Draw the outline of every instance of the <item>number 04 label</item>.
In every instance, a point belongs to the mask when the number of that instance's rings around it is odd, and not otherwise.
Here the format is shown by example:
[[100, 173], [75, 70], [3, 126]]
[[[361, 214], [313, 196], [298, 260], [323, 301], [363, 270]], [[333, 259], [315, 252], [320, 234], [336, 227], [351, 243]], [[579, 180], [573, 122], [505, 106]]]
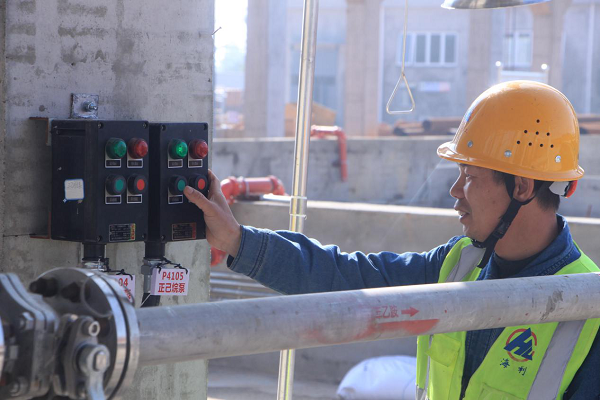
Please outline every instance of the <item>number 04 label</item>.
[[190, 273], [187, 270], [178, 268], [154, 268], [152, 273], [151, 286], [151, 295], [171, 295], [184, 296], [188, 294], [189, 278]]
[[133, 303], [135, 298], [135, 275], [119, 275], [109, 274], [108, 276], [116, 281], [123, 289], [128, 299]]

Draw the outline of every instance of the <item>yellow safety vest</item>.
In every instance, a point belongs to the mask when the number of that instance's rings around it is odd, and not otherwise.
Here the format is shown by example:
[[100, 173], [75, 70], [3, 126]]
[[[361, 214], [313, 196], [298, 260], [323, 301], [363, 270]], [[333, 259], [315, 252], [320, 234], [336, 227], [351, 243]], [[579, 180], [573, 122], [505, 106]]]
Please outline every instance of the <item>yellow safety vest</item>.
[[[493, 400], [562, 399], [565, 391], [588, 354], [600, 326], [600, 319], [592, 319], [585, 321], [575, 321], [506, 327], [490, 348], [482, 363], [469, 380], [464, 399]], [[465, 359], [465, 345], [466, 331], [419, 337], [417, 349], [417, 399], [442, 400], [459, 400]], [[482, 270], [476, 267], [483, 253], [473, 246], [470, 238], [462, 238], [451, 250], [445, 259], [440, 272], [439, 282], [466, 281], [475, 281]], [[588, 257], [581, 253], [581, 257], [558, 271], [555, 275], [591, 272], [596, 272], [600, 270]]]

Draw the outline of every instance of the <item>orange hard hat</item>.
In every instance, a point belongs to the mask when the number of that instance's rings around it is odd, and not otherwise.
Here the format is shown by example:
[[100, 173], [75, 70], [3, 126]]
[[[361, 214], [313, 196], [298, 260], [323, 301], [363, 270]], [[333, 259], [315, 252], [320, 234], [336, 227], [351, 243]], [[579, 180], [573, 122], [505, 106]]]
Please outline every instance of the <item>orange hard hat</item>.
[[472, 104], [466, 113], [452, 141], [438, 146], [437, 153], [440, 157], [460, 163], [478, 166], [518, 176], [546, 181], [571, 181], [580, 179], [585, 171], [578, 165], [579, 151], [579, 128], [576, 114], [569, 100], [558, 90], [545, 84], [531, 81], [512, 81], [495, 85], [480, 95]]

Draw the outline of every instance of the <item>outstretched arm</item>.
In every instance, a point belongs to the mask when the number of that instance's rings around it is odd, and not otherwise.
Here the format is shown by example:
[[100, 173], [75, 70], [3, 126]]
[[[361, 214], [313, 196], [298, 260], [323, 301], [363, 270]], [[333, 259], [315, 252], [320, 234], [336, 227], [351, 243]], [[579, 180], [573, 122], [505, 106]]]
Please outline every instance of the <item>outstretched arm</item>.
[[230, 255], [228, 266], [233, 270], [244, 274], [275, 290], [289, 294], [306, 293], [428, 283], [437, 282], [442, 263], [446, 255], [458, 238], [454, 238], [448, 243], [425, 253], [409, 253], [397, 254], [389, 252], [366, 254], [361, 252], [344, 253], [335, 245], [324, 245], [299, 233], [287, 231], [273, 231], [245, 226], [241, 227], [232, 214], [220, 188], [220, 181], [210, 170], [210, 185], [208, 198], [191, 188], [186, 188], [185, 193], [188, 199], [204, 211], [206, 226], [206, 235], [210, 245], [225, 251]]

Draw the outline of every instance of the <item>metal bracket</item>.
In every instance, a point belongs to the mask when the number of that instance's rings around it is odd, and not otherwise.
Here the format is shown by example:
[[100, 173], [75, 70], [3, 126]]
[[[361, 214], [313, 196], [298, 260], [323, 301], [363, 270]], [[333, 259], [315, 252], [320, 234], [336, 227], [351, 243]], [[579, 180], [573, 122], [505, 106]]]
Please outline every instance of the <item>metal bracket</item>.
[[99, 95], [91, 94], [84, 94], [72, 93], [71, 112], [71, 119], [98, 119], [98, 111]]

